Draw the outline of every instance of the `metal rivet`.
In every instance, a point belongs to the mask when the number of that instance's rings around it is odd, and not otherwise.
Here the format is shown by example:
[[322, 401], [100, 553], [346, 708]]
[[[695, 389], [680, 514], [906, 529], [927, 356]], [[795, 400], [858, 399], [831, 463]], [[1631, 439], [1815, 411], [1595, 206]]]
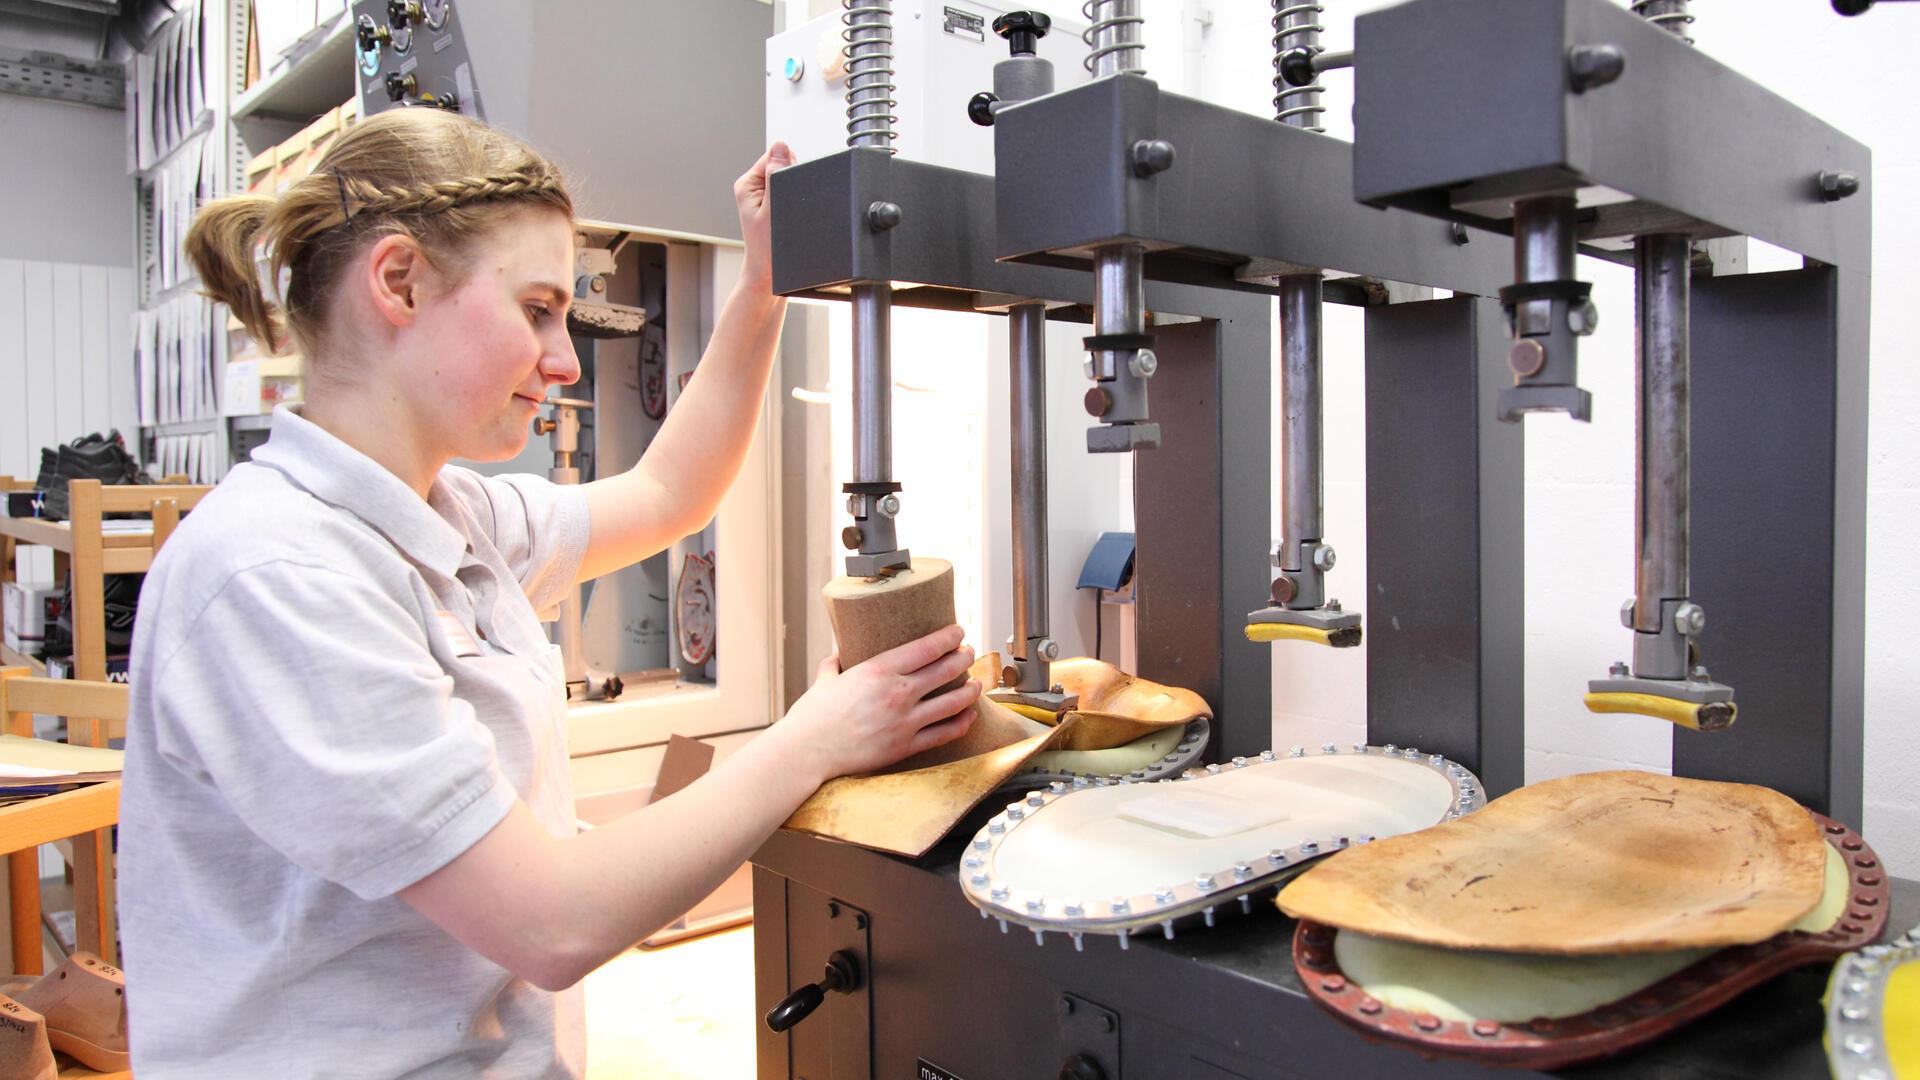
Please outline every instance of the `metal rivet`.
[[1353, 752], [1357, 754], [1364, 754], [1368, 752], [1368, 747], [1366, 743], [1357, 742], [1352, 745]]
[[1175, 898], [1175, 892], [1171, 889], [1159, 889], [1154, 894], [1154, 898], [1156, 902], [1164, 904], [1173, 902]]
[[1299, 745], [1294, 745], [1290, 747], [1289, 756], [1296, 758], [1303, 757], [1305, 752], [1304, 747]]
[[1252, 875], [1252, 868], [1250, 864], [1246, 863], [1236, 863], [1233, 869], [1234, 874], [1236, 878], [1244, 880]]
[[971, 883], [977, 887], [987, 885], [990, 879], [988, 874], [982, 873], [975, 873], [970, 879]]
[[1197, 888], [1204, 891], [1215, 889], [1216, 881], [1214, 875], [1210, 874], [1201, 874], [1196, 877], [1195, 882]]
[[1309, 840], [1304, 842], [1299, 845], [1300, 851], [1304, 854], [1313, 854], [1319, 850], [1319, 846], [1318, 842]]
[[1066, 783], [1062, 781], [1054, 781], [1049, 784], [1049, 789], [1052, 793], [1057, 794], [1064, 793], [1067, 787]]
[[1271, 762], [1277, 760], [1277, 756], [1273, 750], [1269, 749], [1261, 752], [1260, 757], [1261, 761], [1266, 762]]
[[1004, 820], [996, 819], [989, 823], [988, 830], [990, 834], [1001, 834], [1005, 832], [1006, 828], [1006, 824]]
[[1038, 808], [1045, 804], [1045, 796], [1039, 792], [1033, 792], [1028, 795], [1026, 799], [1026, 804], [1030, 807]]
[[1268, 859], [1271, 862], [1277, 864], [1285, 864], [1287, 861], [1287, 856], [1283, 849], [1275, 849], [1269, 852]]
[[978, 836], [972, 841], [972, 846], [976, 849], [981, 850], [985, 850], [991, 846], [991, 840], [986, 836]]
[[1130, 902], [1124, 898], [1116, 898], [1110, 902], [1110, 909], [1113, 914], [1118, 915], [1125, 915], [1131, 913]]
[[996, 886], [991, 889], [990, 894], [990, 898], [997, 901], [1002, 900], [1006, 900], [1010, 894], [1010, 889], [1005, 886]]
[[1327, 754], [1338, 754], [1338, 748], [1335, 743], [1329, 742], [1323, 745], [1323, 752]]
[[1046, 905], [1044, 899], [1033, 899], [1026, 902], [1026, 910], [1032, 914], [1040, 914], [1044, 913]]
[[1841, 1042], [1846, 1051], [1857, 1056], [1866, 1056], [1874, 1050], [1875, 1045], [1874, 1040], [1867, 1036], [1860, 1034], [1847, 1035]]
[[969, 869], [977, 868], [983, 865], [984, 860], [977, 856], [970, 856], [963, 860], [963, 866]]
[[1208, 764], [1205, 768], [1205, 772], [1209, 775], [1217, 775], [1222, 771], [1222, 767], [1217, 764]]
[[1242, 756], [1236, 756], [1232, 759], [1232, 763], [1235, 768], [1244, 768], [1248, 762], [1246, 757]]
[[1024, 809], [1019, 806], [1012, 806], [1007, 809], [1006, 816], [1010, 821], [1018, 821], [1023, 819], [1025, 815]]
[[1343, 976], [1335, 974], [1325, 977], [1320, 983], [1322, 990], [1331, 993], [1342, 993], [1347, 987], [1347, 981]]
[[1438, 1017], [1431, 1014], [1421, 1014], [1415, 1021], [1417, 1027], [1424, 1031], [1432, 1032], [1440, 1029], [1444, 1023]]
[[1377, 1015], [1382, 1011], [1383, 1007], [1380, 1001], [1371, 997], [1363, 997], [1358, 1006], [1359, 1011], [1367, 1015]]
[[1500, 1034], [1501, 1026], [1498, 1022], [1489, 1020], [1479, 1020], [1474, 1022], [1471, 1028], [1472, 1033], [1477, 1037], [1488, 1038], [1496, 1037]]
[[1858, 1004], [1849, 1004], [1841, 1007], [1840, 1014], [1845, 1020], [1857, 1022], [1867, 1019], [1871, 1014], [1867, 1008]]
[[1068, 901], [1063, 908], [1064, 915], [1071, 918], [1077, 918], [1082, 917], [1084, 913], [1084, 909], [1082, 905], [1078, 900], [1073, 901]]
[[1397, 746], [1392, 743], [1387, 743], [1384, 748], [1385, 752], [1389, 754], [1393, 754], [1397, 752]]

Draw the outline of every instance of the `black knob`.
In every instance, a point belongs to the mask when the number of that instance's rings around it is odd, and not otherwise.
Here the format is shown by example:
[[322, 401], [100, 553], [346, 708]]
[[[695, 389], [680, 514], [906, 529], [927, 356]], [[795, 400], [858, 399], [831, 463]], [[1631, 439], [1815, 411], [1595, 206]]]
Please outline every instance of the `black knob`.
[[1106, 1080], [1106, 1074], [1096, 1061], [1084, 1055], [1077, 1055], [1065, 1061], [1059, 1073], [1059, 1080]]
[[1289, 86], [1304, 87], [1313, 83], [1316, 77], [1314, 61], [1315, 51], [1304, 47], [1296, 47], [1283, 52], [1277, 61], [1282, 78]]
[[624, 690], [623, 680], [617, 675], [609, 675], [604, 684], [603, 693], [604, 700], [609, 701], [617, 700]]
[[824, 1000], [827, 992], [848, 993], [860, 986], [859, 969], [854, 957], [849, 951], [837, 951], [829, 958], [823, 978], [817, 983], [803, 986], [789, 994], [766, 1015], [765, 1022], [770, 1030], [777, 1033], [785, 1032], [811, 1014]]
[[385, 89], [390, 101], [397, 102], [417, 92], [417, 82], [415, 76], [410, 73], [403, 75], [397, 72], [387, 74], [385, 81]]
[[1009, 12], [997, 17], [993, 24], [994, 32], [1009, 41], [1011, 54], [1017, 56], [1037, 54], [1038, 40], [1049, 32], [1051, 24], [1050, 17], [1040, 12], [1022, 10]]
[[994, 122], [993, 106], [999, 99], [992, 93], [983, 91], [975, 94], [970, 100], [967, 107], [967, 114], [972, 122], [980, 126], [992, 126]]
[[362, 52], [369, 52], [384, 44], [391, 44], [392, 38], [390, 27], [375, 24], [370, 18], [362, 15], [356, 27], [357, 44]]

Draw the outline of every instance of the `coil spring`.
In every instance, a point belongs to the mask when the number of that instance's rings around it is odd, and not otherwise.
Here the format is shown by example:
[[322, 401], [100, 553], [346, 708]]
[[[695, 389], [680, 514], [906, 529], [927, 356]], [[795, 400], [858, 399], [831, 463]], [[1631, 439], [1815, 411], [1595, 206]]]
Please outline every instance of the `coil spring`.
[[1691, 46], [1694, 40], [1685, 29], [1696, 20], [1689, 12], [1687, 0], [1634, 0], [1632, 10], [1654, 24], [1672, 33]]
[[1327, 111], [1319, 99], [1325, 88], [1316, 80], [1306, 87], [1290, 86], [1279, 72], [1281, 56], [1292, 48], [1306, 48], [1316, 55], [1324, 51], [1319, 38], [1325, 27], [1317, 21], [1325, 8], [1318, 2], [1293, 3], [1288, 0], [1274, 0], [1273, 35], [1272, 41], [1275, 71], [1273, 82], [1276, 91], [1273, 101], [1276, 120], [1285, 124], [1292, 117], [1299, 117], [1298, 126], [1317, 133], [1325, 133], [1319, 117]]
[[893, 154], [897, 120], [893, 61], [893, 42], [890, 0], [843, 0], [842, 28], [847, 75], [847, 145], [881, 148]]
[[1085, 0], [1081, 9], [1088, 26], [1081, 36], [1091, 50], [1082, 63], [1089, 74], [1096, 74], [1100, 61], [1107, 56], [1133, 50], [1132, 57], [1118, 56], [1115, 64], [1127, 65], [1116, 68], [1117, 73], [1145, 74], [1140, 59], [1143, 49], [1139, 28], [1145, 21], [1142, 15], [1121, 8], [1122, 0]]

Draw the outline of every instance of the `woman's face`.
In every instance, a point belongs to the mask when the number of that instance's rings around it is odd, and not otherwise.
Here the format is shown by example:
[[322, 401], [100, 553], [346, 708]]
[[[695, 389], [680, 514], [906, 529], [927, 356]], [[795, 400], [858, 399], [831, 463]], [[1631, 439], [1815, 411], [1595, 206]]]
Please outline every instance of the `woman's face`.
[[511, 459], [525, 447], [538, 406], [552, 384], [573, 384], [581, 372], [566, 326], [574, 258], [574, 237], [570, 222], [558, 212], [534, 208], [506, 216], [480, 240], [466, 279], [422, 306], [411, 335], [418, 346], [408, 350], [431, 366], [416, 388], [432, 395], [414, 404], [450, 455], [479, 462]]

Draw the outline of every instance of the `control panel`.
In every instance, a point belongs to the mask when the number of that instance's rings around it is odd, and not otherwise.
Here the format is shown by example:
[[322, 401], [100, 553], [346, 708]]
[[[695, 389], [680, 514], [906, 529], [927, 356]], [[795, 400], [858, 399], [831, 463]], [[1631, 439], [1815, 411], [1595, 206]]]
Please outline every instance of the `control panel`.
[[396, 107], [441, 108], [484, 119], [468, 50], [462, 36], [453, 0], [355, 0], [353, 6], [356, 64], [362, 116], [368, 116]]

